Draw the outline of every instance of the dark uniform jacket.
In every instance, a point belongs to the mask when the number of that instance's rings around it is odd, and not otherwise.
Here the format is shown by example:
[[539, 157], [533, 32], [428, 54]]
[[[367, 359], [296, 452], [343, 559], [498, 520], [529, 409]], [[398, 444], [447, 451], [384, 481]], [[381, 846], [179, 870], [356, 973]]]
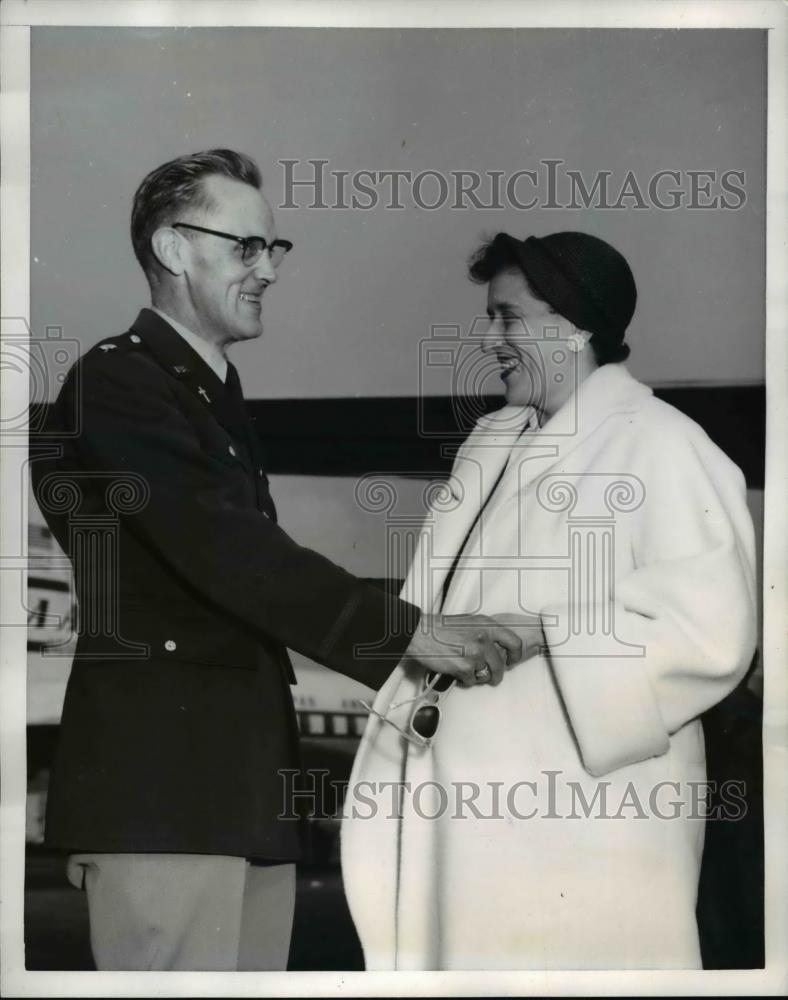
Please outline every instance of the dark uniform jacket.
[[52, 531], [73, 562], [79, 607], [79, 641], [66, 695], [48, 799], [46, 837], [48, 845], [78, 851], [211, 853], [284, 861], [300, 856], [299, 823], [276, 816], [290, 812], [281, 771], [298, 767], [297, 728], [289, 686], [294, 680], [286, 646], [377, 689], [404, 652], [419, 619], [416, 609], [362, 582], [318, 554], [298, 545], [278, 526], [256, 434], [244, 406], [235, 369], [230, 365], [226, 385], [170, 325], [145, 308], [128, 333], [102, 341], [73, 367], [53, 408], [43, 440], [34, 442], [33, 480], [37, 498]]

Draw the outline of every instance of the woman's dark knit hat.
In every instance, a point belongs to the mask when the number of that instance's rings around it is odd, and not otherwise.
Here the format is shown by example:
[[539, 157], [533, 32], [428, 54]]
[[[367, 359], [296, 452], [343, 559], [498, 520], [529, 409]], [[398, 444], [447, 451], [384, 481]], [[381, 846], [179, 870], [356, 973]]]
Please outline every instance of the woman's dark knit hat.
[[488, 246], [490, 257], [507, 256], [516, 260], [536, 295], [579, 328], [597, 336], [599, 340], [620, 344], [635, 310], [637, 294], [634, 278], [625, 258], [613, 247], [599, 238], [581, 232], [560, 232], [541, 237], [530, 236], [522, 242], [505, 233], [499, 233]]

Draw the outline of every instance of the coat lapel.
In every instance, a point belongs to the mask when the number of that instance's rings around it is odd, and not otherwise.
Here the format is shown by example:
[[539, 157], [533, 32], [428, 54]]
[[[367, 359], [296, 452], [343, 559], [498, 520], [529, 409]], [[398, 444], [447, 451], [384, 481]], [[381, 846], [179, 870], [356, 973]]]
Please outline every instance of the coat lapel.
[[439, 491], [439, 501], [432, 505], [427, 517], [418, 547], [402, 592], [404, 597], [427, 612], [436, 609], [440, 601], [442, 588], [455, 556], [497, 481], [517, 441], [528, 423], [535, 418], [532, 407], [506, 406], [479, 419], [471, 434], [458, 450], [450, 479], [445, 485], [448, 493]]
[[597, 369], [583, 381], [571, 398], [541, 429], [528, 430], [515, 445], [499, 493], [501, 502], [522, 491], [554, 467], [562, 465], [571, 453], [593, 434], [601, 424], [613, 414], [637, 411], [652, 394], [652, 390], [632, 377], [622, 364], [609, 364]]
[[244, 450], [239, 450], [236, 457], [251, 475], [252, 471], [253, 449], [249, 427], [250, 419], [246, 413], [241, 396], [240, 402], [196, 351], [164, 320], [156, 313], [149, 309], [142, 309], [131, 329], [132, 335], [139, 337], [156, 360], [174, 377], [189, 389], [201, 403], [236, 441], [242, 443], [249, 451], [249, 455], [244, 454]]
[[612, 414], [638, 410], [653, 391], [633, 378], [622, 364], [611, 364], [598, 369], [580, 385], [572, 398], [540, 430], [535, 422], [534, 411], [529, 407], [506, 406], [481, 418], [459, 451], [448, 487], [451, 493], [451, 502], [443, 505], [444, 510], [432, 508], [425, 524], [420, 542], [401, 595], [429, 612], [437, 609], [445, 577], [503, 468], [503, 477], [491, 503], [496, 507], [522, 491], [551, 469], [560, 464]]

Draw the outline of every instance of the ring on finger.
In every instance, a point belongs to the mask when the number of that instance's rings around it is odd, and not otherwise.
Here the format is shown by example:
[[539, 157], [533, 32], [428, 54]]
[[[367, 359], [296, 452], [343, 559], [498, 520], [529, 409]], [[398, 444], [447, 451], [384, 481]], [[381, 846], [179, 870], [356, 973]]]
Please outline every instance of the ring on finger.
[[486, 663], [476, 668], [474, 672], [474, 675], [477, 682], [485, 682], [491, 679], [492, 675], [490, 668]]

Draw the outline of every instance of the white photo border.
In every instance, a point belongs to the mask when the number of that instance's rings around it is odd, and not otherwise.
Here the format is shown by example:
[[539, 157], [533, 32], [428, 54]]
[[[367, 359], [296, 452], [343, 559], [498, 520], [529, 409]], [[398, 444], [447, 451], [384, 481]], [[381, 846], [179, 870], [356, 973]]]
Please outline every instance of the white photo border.
[[[7, 996], [347, 996], [778, 995], [788, 990], [786, 947], [788, 940], [788, 885], [785, 846], [788, 842], [788, 798], [785, 793], [788, 740], [788, 584], [788, 453], [786, 429], [788, 425], [788, 132], [786, 125], [788, 6], [775, 0], [768, 2], [616, 2], [463, 2], [304, 2], [280, 0], [181, 0], [177, 4], [138, 0], [109, 4], [100, 0], [5, 0], [0, 10], [2, 193], [1, 197], [3, 337], [12, 317], [30, 317], [30, 27], [40, 25], [105, 26], [256, 26], [411, 27], [760, 28], [768, 30], [767, 261], [766, 346], [767, 416], [764, 563], [764, 783], [766, 859], [766, 969], [760, 970], [456, 973], [298, 972], [276, 973], [124, 973], [26, 972], [23, 941], [25, 818], [26, 619], [24, 610], [0, 581], [0, 620], [4, 623], [0, 655], [0, 754], [2, 798], [0, 813], [0, 992]], [[4, 446], [0, 460], [0, 556], [9, 560], [24, 553], [18, 535], [26, 522], [22, 508], [26, 446]], [[2, 414], [23, 411], [28, 398], [27, 374], [2, 370]]]

